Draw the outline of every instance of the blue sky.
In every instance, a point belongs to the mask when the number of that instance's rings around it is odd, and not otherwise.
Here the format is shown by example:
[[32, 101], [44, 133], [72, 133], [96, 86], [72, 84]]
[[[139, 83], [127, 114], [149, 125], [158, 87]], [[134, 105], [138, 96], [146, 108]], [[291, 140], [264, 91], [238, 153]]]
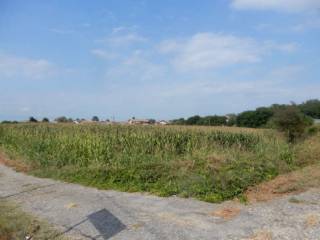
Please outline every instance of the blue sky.
[[90, 117], [97, 114], [102, 119], [114, 117], [119, 120], [125, 120], [132, 117], [143, 118], [169, 119], [197, 114], [203, 115], [235, 113], [274, 103], [300, 102], [312, 98], [320, 98], [320, 0], [182, 0], [104, 0], [82, 1], [74, 0], [30, 1], [0, 0], [0, 120], [9, 119], [25, 119], [30, 116], [52, 118], [64, 115], [71, 117]]

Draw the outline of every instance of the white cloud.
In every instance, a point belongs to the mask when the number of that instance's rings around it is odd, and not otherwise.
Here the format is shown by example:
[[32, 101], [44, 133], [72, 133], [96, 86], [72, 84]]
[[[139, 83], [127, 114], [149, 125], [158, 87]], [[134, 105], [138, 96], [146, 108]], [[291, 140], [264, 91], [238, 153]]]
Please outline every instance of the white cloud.
[[57, 34], [65, 35], [74, 33], [76, 31], [72, 30], [59, 28], [50, 28], [49, 31], [50, 31]]
[[91, 55], [92, 54], [97, 57], [105, 60], [112, 60], [118, 57], [118, 55], [110, 51], [107, 51], [103, 49], [92, 49], [91, 51]]
[[136, 50], [130, 55], [124, 58], [116, 64], [108, 69], [106, 73], [106, 77], [108, 80], [121, 82], [124, 80], [127, 82], [133, 82], [150, 81], [157, 80], [164, 76], [166, 71], [166, 66], [154, 63], [148, 59], [148, 57], [144, 55], [146, 53]]
[[148, 39], [136, 33], [130, 33], [132, 32], [126, 33], [122, 33], [121, 29], [117, 31], [115, 31], [109, 36], [108, 37], [101, 40], [98, 40], [98, 42], [102, 42], [116, 46], [121, 46], [130, 45], [136, 43], [143, 43], [148, 41]]
[[32, 79], [38, 79], [50, 76], [56, 72], [56, 69], [54, 65], [48, 61], [44, 59], [33, 59], [7, 55], [0, 54], [0, 75], [6, 77], [24, 77]]
[[295, 44], [279, 44], [272, 42], [265, 42], [261, 43], [251, 38], [238, 37], [233, 35], [229, 35], [212, 33], [198, 33], [188, 39], [182, 40], [168, 40], [161, 43], [159, 48], [162, 53], [167, 54], [171, 54], [172, 62], [175, 68], [181, 71], [198, 70], [203, 70], [222, 67], [235, 64], [246, 63], [253, 63], [261, 61], [262, 56], [270, 52], [270, 50], [275, 50], [288, 52], [292, 52], [295, 48]]
[[28, 107], [24, 107], [20, 108], [20, 111], [23, 112], [29, 112], [30, 110], [30, 108]]
[[231, 4], [232, 7], [236, 9], [243, 10], [249, 9], [256, 10], [274, 10], [278, 11], [295, 12], [312, 11], [316, 10], [320, 8], [320, 1], [318, 0], [233, 0]]
[[308, 30], [319, 29], [320, 29], [320, 19], [318, 16], [317, 18], [313, 18], [309, 19], [304, 22], [295, 25], [290, 29], [296, 32], [303, 32]]

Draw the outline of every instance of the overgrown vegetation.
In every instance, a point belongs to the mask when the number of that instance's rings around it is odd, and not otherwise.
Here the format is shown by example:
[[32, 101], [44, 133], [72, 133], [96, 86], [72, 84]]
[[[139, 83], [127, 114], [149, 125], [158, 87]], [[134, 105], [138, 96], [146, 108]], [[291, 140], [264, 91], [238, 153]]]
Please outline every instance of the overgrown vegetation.
[[271, 124], [272, 124], [281, 131], [284, 132], [287, 138], [288, 142], [293, 143], [305, 133], [306, 127], [311, 126], [313, 122], [312, 123], [312, 119], [309, 118], [305, 115], [295, 106], [289, 106], [285, 108], [280, 110], [275, 111], [271, 120]]
[[47, 224], [38, 220], [22, 211], [14, 204], [9, 203], [3, 200], [0, 200], [0, 240], [20, 240], [24, 239], [41, 240], [47, 240], [54, 239], [59, 240], [66, 239], [61, 237], [59, 233], [54, 230]]
[[194, 197], [207, 201], [216, 202], [231, 198], [241, 195], [248, 187], [272, 178], [277, 175], [294, 169], [297, 165], [294, 152], [291, 146], [275, 132], [271, 130], [258, 130], [241, 128], [187, 127], [124, 126], [119, 125], [107, 126], [96, 125], [44, 124], [36, 124], [0, 125], [0, 146], [13, 157], [24, 159], [25, 163], [32, 168], [31, 173], [43, 177], [50, 177], [97, 187], [105, 189], [117, 189], [125, 191], [148, 191], [162, 196], [177, 195], [188, 197]]
[[289, 105], [283, 104], [274, 104], [268, 107], [260, 107], [250, 111], [245, 111], [238, 114], [229, 114], [225, 116], [219, 116], [215, 115], [202, 117], [197, 115], [190, 117], [186, 119], [182, 118], [173, 120], [172, 123], [178, 125], [194, 125], [217, 126], [236, 126], [240, 127], [261, 128], [269, 128], [273, 126], [270, 122], [275, 114], [279, 114], [281, 112], [287, 113], [290, 109], [294, 108], [302, 114], [311, 119], [311, 118], [320, 119], [320, 100], [314, 99], [313, 100], [309, 100], [300, 104], [293, 103]]

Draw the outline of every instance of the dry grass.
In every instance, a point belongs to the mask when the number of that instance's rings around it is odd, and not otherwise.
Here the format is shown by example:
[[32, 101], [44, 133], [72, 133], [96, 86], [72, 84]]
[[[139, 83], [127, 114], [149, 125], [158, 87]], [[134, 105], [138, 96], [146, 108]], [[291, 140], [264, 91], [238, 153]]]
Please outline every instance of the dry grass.
[[312, 214], [310, 215], [308, 215], [305, 220], [305, 226], [308, 227], [314, 227], [318, 225], [320, 221], [319, 216]]
[[287, 174], [281, 175], [270, 181], [262, 183], [256, 186], [249, 188], [246, 192], [246, 196], [249, 202], [253, 203], [254, 202], [258, 202], [271, 200], [275, 198], [280, 197], [284, 195], [302, 192], [310, 188], [320, 187], [320, 165], [318, 164], [316, 165], [309, 166], [299, 170], [295, 171]]
[[29, 172], [31, 170], [31, 166], [29, 165], [28, 165], [19, 159], [18, 158], [14, 158], [14, 160], [6, 155], [3, 150], [2, 151], [0, 147], [0, 164], [2, 164], [12, 168], [19, 172]]
[[296, 146], [294, 150], [295, 154], [295, 165], [303, 168], [286, 174], [280, 175], [274, 179], [270, 181], [262, 183], [256, 186], [249, 188], [246, 192], [246, 196], [249, 202], [254, 202], [265, 201], [288, 194], [298, 193], [305, 191], [310, 188], [316, 188], [320, 186], [320, 134], [318, 133], [317, 135], [310, 137]]
[[261, 231], [255, 234], [251, 237], [245, 240], [270, 240], [274, 239], [272, 237], [272, 233], [267, 231]]
[[36, 240], [47, 240], [54, 239], [58, 240], [67, 239], [63, 237], [49, 225], [27, 214], [19, 209], [15, 204], [9, 203], [6, 201], [0, 200], [0, 240], [17, 240], [26, 239], [27, 236], [32, 237], [29, 239]]
[[234, 218], [240, 214], [240, 208], [234, 207], [225, 207], [221, 209], [219, 209], [217, 210], [210, 214], [210, 215], [222, 218], [225, 220], [230, 220]]

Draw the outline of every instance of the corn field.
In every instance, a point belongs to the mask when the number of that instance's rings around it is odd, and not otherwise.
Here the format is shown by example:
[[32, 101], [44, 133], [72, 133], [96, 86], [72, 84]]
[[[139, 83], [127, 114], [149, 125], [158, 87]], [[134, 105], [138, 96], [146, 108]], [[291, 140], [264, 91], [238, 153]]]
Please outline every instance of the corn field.
[[188, 197], [196, 197], [209, 201], [220, 201], [240, 194], [249, 186], [268, 178], [272, 177], [289, 168], [292, 161], [292, 154], [285, 142], [269, 133], [244, 129], [202, 127], [173, 127], [104, 125], [38, 124], [20, 124], [12, 125], [1, 124], [0, 129], [0, 147], [8, 154], [22, 159], [25, 164], [31, 166], [32, 173], [38, 176], [51, 177], [106, 189], [112, 188], [127, 191], [147, 191], [166, 196], [176, 194]]

